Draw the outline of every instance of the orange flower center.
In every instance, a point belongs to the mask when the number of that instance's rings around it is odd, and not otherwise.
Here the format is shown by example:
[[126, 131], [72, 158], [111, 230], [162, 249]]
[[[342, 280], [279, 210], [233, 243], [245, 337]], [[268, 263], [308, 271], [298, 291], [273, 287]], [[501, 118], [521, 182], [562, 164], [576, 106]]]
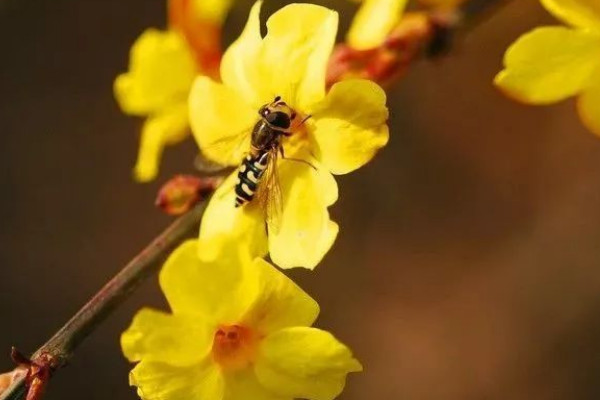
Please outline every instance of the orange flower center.
[[212, 351], [214, 361], [221, 365], [221, 367], [231, 370], [243, 369], [247, 367], [253, 362], [256, 350], [257, 339], [251, 330], [245, 327], [237, 325], [221, 325], [216, 331], [214, 337]]

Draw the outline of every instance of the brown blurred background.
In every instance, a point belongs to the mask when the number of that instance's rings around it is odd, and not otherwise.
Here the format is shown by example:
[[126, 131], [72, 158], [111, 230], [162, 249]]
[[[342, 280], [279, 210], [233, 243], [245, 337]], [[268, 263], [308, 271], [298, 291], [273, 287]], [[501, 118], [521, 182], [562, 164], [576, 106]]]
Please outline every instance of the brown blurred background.
[[[554, 23], [535, 0], [515, 0], [459, 42], [451, 56], [440, 62], [419, 62], [390, 94], [392, 137], [389, 145], [370, 166], [340, 179], [340, 200], [331, 211], [343, 228], [333, 250], [315, 273], [295, 270], [292, 274], [323, 306], [319, 324], [350, 344], [366, 367], [364, 374], [352, 375], [342, 399], [476, 400], [481, 399], [600, 399], [600, 139], [581, 128], [572, 102], [545, 108], [526, 107], [507, 100], [492, 87], [491, 80], [500, 67], [503, 51], [518, 35], [539, 24]], [[167, 151], [160, 181], [149, 185], [133, 184], [131, 176], [140, 121], [121, 115], [112, 97], [112, 78], [126, 68], [129, 46], [144, 28], [165, 25], [165, 0], [0, 0], [0, 355], [0, 371], [12, 368], [7, 354], [12, 344], [27, 352], [34, 350], [79, 308], [119, 268], [170, 221], [151, 205], [159, 183], [175, 172], [189, 171], [194, 151], [193, 143]], [[154, 277], [84, 343], [69, 367], [54, 377], [46, 399], [135, 400], [135, 392], [126, 385], [129, 366], [121, 355], [117, 338], [141, 305], [165, 306]], [[235, 9], [227, 25], [228, 41], [239, 31], [250, 4], [245, 2]], [[332, 0], [328, 4], [344, 11], [345, 27], [353, 4]]]

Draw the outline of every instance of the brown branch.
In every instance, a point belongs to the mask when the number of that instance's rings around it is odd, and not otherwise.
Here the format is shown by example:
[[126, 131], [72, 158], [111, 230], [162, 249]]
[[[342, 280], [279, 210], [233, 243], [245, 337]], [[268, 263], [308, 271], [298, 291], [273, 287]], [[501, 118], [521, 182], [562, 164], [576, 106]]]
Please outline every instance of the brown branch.
[[[67, 364], [77, 346], [124, 300], [138, 287], [141, 282], [157, 270], [161, 262], [176, 245], [197, 228], [206, 205], [206, 199], [190, 211], [179, 218], [132, 260], [114, 277], [51, 338], [28, 359], [16, 353], [20, 365], [12, 376], [12, 384], [4, 391], [0, 393], [0, 400], [21, 400], [26, 394], [28, 387], [27, 400], [38, 400], [51, 374]], [[497, 7], [507, 4], [511, 0], [472, 0], [460, 8], [460, 23], [454, 25], [450, 23], [446, 25], [439, 17], [426, 20], [426, 24], [420, 25], [413, 20], [402, 28], [398, 37], [391, 36], [390, 41], [387, 45], [392, 47], [382, 49], [383, 64], [378, 60], [376, 73], [386, 78], [394, 77], [417, 58], [420, 49], [434, 50], [438, 48], [443, 51], [445, 44], [445, 28], [452, 30], [469, 31], [490, 16]], [[350, 62], [363, 61], [373, 62], [374, 53], [364, 52], [344, 53], [345, 49], [333, 55], [342, 58], [332, 61], [349, 70], [352, 66]], [[334, 71], [331, 78], [334, 82], [347, 71]], [[398, 59], [390, 58], [389, 50], [398, 51], [402, 57]]]
[[368, 49], [355, 49], [348, 43], [341, 43], [336, 46], [329, 60], [326, 80], [327, 88], [342, 80], [350, 78], [360, 78], [374, 81], [386, 88], [397, 82], [415, 62], [423, 58], [433, 59], [445, 55], [455, 46], [456, 38], [462, 36], [471, 31], [495, 14], [498, 9], [508, 4], [512, 0], [472, 0], [463, 4], [460, 8], [445, 10], [429, 9], [407, 12], [400, 18], [396, 25], [379, 45]]
[[198, 226], [207, 202], [203, 201], [187, 213], [177, 219], [142, 251], [136, 256], [118, 273], [51, 338], [35, 352], [30, 361], [30, 373], [26, 376], [21, 376], [14, 380], [9, 388], [0, 394], [0, 400], [19, 400], [25, 397], [27, 386], [31, 384], [31, 378], [40, 379], [37, 375], [33, 377], [31, 371], [34, 366], [36, 371], [46, 369], [53, 372], [67, 364], [77, 346], [121, 303], [137, 288], [142, 281], [158, 270], [161, 263], [171, 251], [183, 240], [196, 230]]

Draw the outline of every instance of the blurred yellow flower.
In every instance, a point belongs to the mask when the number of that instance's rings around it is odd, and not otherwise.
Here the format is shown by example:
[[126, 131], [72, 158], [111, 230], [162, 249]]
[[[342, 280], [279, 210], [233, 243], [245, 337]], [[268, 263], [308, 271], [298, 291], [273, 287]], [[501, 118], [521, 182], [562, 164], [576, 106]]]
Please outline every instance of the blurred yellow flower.
[[364, 0], [353, 19], [346, 38], [348, 44], [353, 48], [359, 50], [365, 50], [381, 46], [389, 34], [398, 23], [406, 7], [408, 0]]
[[118, 76], [114, 84], [115, 96], [123, 112], [132, 115], [148, 117], [142, 129], [138, 157], [134, 170], [134, 176], [138, 181], [145, 182], [155, 178], [164, 146], [178, 143], [188, 136], [189, 130], [187, 107], [187, 99], [194, 77], [199, 73], [216, 77], [220, 58], [220, 27], [231, 4], [231, 0], [169, 0], [169, 29], [165, 31], [154, 29], [148, 29], [136, 40], [131, 49], [129, 71]]
[[[333, 244], [338, 232], [338, 225], [330, 220], [327, 208], [337, 200], [337, 185], [331, 174], [346, 174], [367, 163], [388, 140], [386, 97], [382, 89], [374, 83], [366, 80], [349, 80], [335, 84], [326, 94], [325, 77], [328, 60], [336, 37], [338, 17], [336, 12], [319, 6], [307, 4], [290, 4], [272, 15], [267, 22], [268, 34], [261, 38], [259, 17], [261, 2], [252, 8], [248, 22], [240, 37], [225, 53], [221, 65], [222, 84], [207, 77], [197, 77], [190, 95], [190, 120], [193, 133], [205, 158], [227, 165], [239, 165], [249, 148], [249, 137], [253, 126], [259, 120], [258, 109], [279, 95], [296, 113], [296, 121], [307, 121], [297, 125], [291, 136], [282, 138], [286, 157], [306, 160], [302, 162], [280, 159], [277, 168], [282, 191], [282, 212], [278, 229], [268, 224], [268, 240], [265, 230], [265, 218], [254, 202], [235, 209], [235, 172], [216, 192], [207, 208], [200, 231], [201, 239], [224, 233], [236, 235], [243, 242], [249, 243], [254, 255], [261, 256], [268, 250], [273, 261], [282, 268], [301, 267], [314, 268]], [[243, 146], [221, 142], [237, 132]]]
[[522, 36], [507, 50], [504, 60], [505, 69], [496, 76], [495, 84], [512, 98], [527, 103], [544, 105], [560, 101], [573, 96], [578, 96], [578, 108], [580, 116], [589, 129], [600, 136], [600, 2], [596, 0], [540, 0], [548, 11], [572, 27], [555, 26], [538, 28]]
[[247, 253], [240, 252], [237, 243], [219, 238], [211, 242], [213, 251], [210, 256], [199, 258], [197, 241], [189, 241], [181, 245], [169, 258], [160, 274], [160, 284], [173, 313], [166, 313], [150, 309], [141, 309], [121, 338], [122, 351], [131, 362], [139, 362], [130, 373], [130, 383], [138, 388], [138, 395], [145, 400], [287, 400], [295, 398], [326, 400], [334, 399], [344, 388], [347, 373], [363, 370], [360, 363], [352, 357], [350, 350], [327, 332], [311, 327], [319, 312], [317, 303], [282, 273], [262, 259], [251, 259]]

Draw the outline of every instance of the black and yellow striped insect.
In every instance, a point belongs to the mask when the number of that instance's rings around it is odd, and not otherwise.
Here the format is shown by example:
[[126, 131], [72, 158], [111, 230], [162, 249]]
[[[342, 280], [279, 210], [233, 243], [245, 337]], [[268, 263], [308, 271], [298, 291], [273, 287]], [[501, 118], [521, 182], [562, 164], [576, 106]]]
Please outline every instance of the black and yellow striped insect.
[[292, 122], [296, 117], [295, 113], [278, 95], [274, 101], [261, 107], [259, 111], [260, 119], [253, 127], [250, 142], [250, 150], [238, 169], [238, 178], [235, 189], [236, 197], [235, 206], [240, 207], [253, 200], [257, 190], [261, 188], [259, 200], [266, 201], [266, 197], [271, 197], [271, 204], [279, 194], [279, 184], [277, 176], [276, 163], [279, 154], [284, 155], [281, 139], [292, 135], [291, 128]]
[[277, 170], [277, 161], [280, 156], [286, 160], [302, 162], [314, 168], [308, 161], [285, 157], [282, 141], [284, 137], [292, 136], [294, 130], [304, 123], [308, 117], [297, 123], [297, 113], [283, 101], [280, 96], [276, 96], [273, 101], [262, 106], [258, 112], [260, 117], [251, 130], [221, 140], [213, 145], [225, 144], [237, 139], [238, 143], [244, 142], [251, 131], [249, 149], [238, 169], [235, 187], [235, 208], [241, 207], [251, 202], [255, 199], [264, 211], [271, 228], [276, 228], [277, 220], [282, 208], [281, 191]]

